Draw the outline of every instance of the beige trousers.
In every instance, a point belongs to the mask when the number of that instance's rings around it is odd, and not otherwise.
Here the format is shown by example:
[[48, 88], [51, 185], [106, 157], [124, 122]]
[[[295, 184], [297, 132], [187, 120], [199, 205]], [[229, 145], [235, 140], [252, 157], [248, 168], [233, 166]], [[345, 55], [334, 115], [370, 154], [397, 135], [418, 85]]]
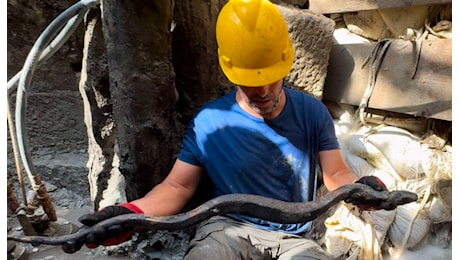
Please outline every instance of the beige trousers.
[[219, 216], [215, 216], [200, 224], [197, 228], [195, 236], [191, 241], [184, 258], [188, 260], [206, 260], [210, 259], [214, 260], [259, 259], [333, 259], [314, 241], [300, 236], [278, 232], [269, 231], [263, 230], [249, 224], [243, 223], [228, 217]]

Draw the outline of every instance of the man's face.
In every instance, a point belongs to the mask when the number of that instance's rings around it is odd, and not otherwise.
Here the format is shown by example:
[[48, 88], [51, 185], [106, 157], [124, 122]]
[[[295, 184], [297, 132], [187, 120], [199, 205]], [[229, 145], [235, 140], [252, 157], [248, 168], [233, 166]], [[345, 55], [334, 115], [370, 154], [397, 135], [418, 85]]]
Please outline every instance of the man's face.
[[242, 95], [244, 100], [248, 105], [252, 109], [257, 113], [265, 117], [273, 113], [278, 107], [281, 96], [282, 85], [283, 79], [278, 81], [264, 86], [256, 87], [249, 87], [239, 86]]

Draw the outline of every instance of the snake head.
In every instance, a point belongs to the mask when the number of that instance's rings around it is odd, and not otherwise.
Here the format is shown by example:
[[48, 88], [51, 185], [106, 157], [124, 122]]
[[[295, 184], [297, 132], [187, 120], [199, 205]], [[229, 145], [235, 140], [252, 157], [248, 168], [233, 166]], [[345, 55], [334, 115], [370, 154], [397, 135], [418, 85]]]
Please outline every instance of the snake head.
[[387, 200], [385, 200], [381, 201], [380, 206], [382, 209], [391, 210], [395, 209], [398, 206], [413, 202], [418, 200], [418, 195], [415, 193], [409, 191], [405, 191], [401, 190], [403, 191], [394, 191], [390, 192]]
[[412, 202], [417, 201], [419, 196], [415, 193], [408, 191], [401, 190], [391, 191], [377, 191], [367, 186], [363, 185], [360, 189], [349, 196], [343, 200], [347, 203], [351, 203], [363, 210], [377, 210], [381, 209], [388, 210], [394, 210], [398, 206]]

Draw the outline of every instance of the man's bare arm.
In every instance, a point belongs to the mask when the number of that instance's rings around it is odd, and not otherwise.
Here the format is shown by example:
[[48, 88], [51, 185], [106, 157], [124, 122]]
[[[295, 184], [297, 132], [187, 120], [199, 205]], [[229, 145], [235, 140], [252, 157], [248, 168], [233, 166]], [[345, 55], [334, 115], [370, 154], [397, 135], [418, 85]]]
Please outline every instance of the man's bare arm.
[[351, 172], [349, 168], [346, 164], [339, 149], [325, 151], [319, 152], [320, 164], [322, 170], [324, 183], [327, 189], [331, 191], [336, 189], [346, 184], [350, 184], [355, 182], [358, 178], [355, 174]]
[[148, 193], [142, 198], [132, 201], [131, 203], [137, 206], [144, 211], [144, 214], [149, 215], [154, 215], [158, 216], [171, 215], [178, 213], [190, 199], [192, 197], [196, 190], [203, 174], [203, 170], [201, 167], [189, 164], [177, 159], [171, 171], [164, 181], [157, 185]]

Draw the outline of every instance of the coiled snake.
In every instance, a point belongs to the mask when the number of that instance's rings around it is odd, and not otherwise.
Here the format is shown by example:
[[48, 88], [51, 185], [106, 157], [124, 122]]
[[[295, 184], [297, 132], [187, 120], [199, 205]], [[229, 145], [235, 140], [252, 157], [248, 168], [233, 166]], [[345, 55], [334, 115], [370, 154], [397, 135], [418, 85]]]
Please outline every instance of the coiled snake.
[[381, 209], [392, 210], [401, 205], [418, 200], [417, 194], [407, 191], [377, 191], [366, 185], [355, 183], [343, 186], [324, 195], [315, 201], [303, 202], [286, 202], [257, 195], [241, 194], [231, 194], [219, 196], [206, 202], [194, 209], [187, 212], [169, 216], [149, 216], [135, 213], [116, 216], [98, 223], [93, 226], [84, 226], [72, 234], [53, 237], [41, 236], [27, 236], [19, 237], [8, 235], [7, 239], [25, 243], [55, 245], [61, 245], [69, 241], [82, 239], [93, 230], [104, 228], [117, 224], [133, 230], [137, 228], [155, 230], [179, 230], [193, 226], [204, 220], [216, 215], [237, 214], [249, 216], [284, 224], [301, 223], [313, 220], [333, 206], [343, 200], [348, 200], [372, 206], [377, 206]]

